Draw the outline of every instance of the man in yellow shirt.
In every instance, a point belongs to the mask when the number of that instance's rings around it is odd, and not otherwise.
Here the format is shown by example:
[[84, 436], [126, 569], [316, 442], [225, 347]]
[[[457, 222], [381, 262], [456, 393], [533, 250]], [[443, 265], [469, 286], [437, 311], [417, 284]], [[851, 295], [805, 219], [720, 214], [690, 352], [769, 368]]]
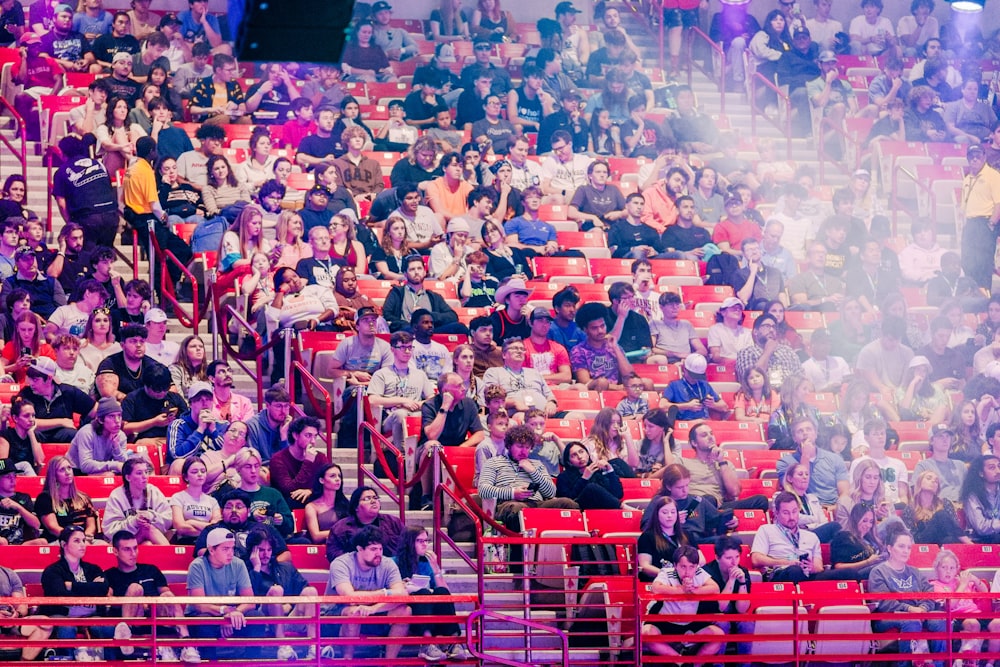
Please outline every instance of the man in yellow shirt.
[[[128, 169], [124, 178], [123, 188], [125, 208], [124, 215], [129, 224], [137, 230], [142, 248], [148, 248], [148, 233], [151, 221], [157, 243], [162, 251], [170, 251], [185, 267], [192, 260], [192, 252], [189, 245], [170, 230], [167, 224], [167, 215], [159, 201], [156, 178], [153, 165], [157, 159], [156, 141], [149, 137], [141, 137], [136, 144], [136, 160]], [[180, 268], [174, 263], [168, 261], [167, 270], [174, 284], [177, 284], [181, 276]]]
[[962, 265], [966, 275], [987, 291], [991, 291], [997, 236], [997, 223], [1000, 218], [1000, 172], [986, 163], [986, 151], [979, 145], [971, 145], [966, 152], [970, 170], [963, 183], [962, 199], [965, 222], [962, 233]]

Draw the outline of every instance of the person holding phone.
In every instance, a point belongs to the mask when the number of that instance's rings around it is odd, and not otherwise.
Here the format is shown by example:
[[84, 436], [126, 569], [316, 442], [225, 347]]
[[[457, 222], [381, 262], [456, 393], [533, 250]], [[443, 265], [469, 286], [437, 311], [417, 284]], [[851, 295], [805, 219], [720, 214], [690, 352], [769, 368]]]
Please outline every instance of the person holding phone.
[[[427, 530], [417, 525], [405, 528], [397, 554], [393, 558], [397, 565], [408, 595], [451, 595], [437, 556], [429, 549], [430, 539]], [[446, 653], [437, 644], [429, 644], [421, 648], [419, 656], [432, 662], [446, 658], [456, 660], [469, 660], [469, 655], [462, 640], [452, 644]], [[461, 638], [461, 629], [457, 623], [423, 623], [415, 622], [412, 627], [413, 634], [426, 637], [439, 637], [443, 636]], [[455, 604], [445, 601], [440, 602], [416, 603], [410, 605], [413, 616], [418, 617], [423, 615], [442, 616], [455, 616]]]
[[150, 368], [145, 377], [144, 385], [128, 394], [122, 404], [123, 416], [123, 431], [139, 445], [154, 446], [161, 446], [166, 443], [168, 426], [183, 412], [187, 411], [187, 405], [180, 394], [170, 391], [172, 382], [169, 370], [161, 364]]
[[817, 573], [823, 573], [823, 566], [819, 540], [814, 533], [799, 527], [799, 502], [796, 496], [787, 492], [780, 492], [774, 499], [774, 523], [761, 526], [756, 533], [751, 549], [751, 560], [754, 567], [763, 570], [767, 580], [797, 582], [810, 579]]

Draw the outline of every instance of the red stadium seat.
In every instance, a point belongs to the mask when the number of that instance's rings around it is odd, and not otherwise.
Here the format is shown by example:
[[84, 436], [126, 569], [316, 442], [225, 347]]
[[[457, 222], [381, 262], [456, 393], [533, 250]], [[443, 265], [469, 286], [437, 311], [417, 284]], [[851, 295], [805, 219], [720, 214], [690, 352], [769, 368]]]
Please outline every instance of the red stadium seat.
[[590, 272], [596, 283], [600, 283], [610, 277], [631, 276], [631, 265], [636, 260], [624, 258], [589, 258]]
[[391, 281], [377, 280], [358, 280], [358, 291], [374, 300], [384, 300], [392, 288], [396, 283]]
[[546, 222], [552, 222], [565, 221], [569, 220], [568, 213], [568, 205], [560, 204], [544, 204], [539, 207], [538, 214], [540, 219]]
[[453, 352], [459, 345], [468, 343], [469, 341], [468, 336], [463, 334], [433, 334], [432, 340], [445, 346], [449, 352]]
[[317, 545], [309, 545], [289, 544], [288, 548], [292, 558], [292, 563], [300, 570], [329, 571], [330, 564], [326, 557], [325, 547]]
[[559, 409], [567, 411], [599, 411], [603, 406], [601, 392], [590, 391], [566, 390], [554, 389], [553, 390]]
[[711, 364], [707, 367], [706, 374], [706, 378], [710, 383], [717, 382], [737, 382], [735, 366], [730, 364]]
[[[475, 492], [473, 481], [475, 473], [475, 448], [449, 447], [442, 449], [442, 453], [446, 462], [448, 463], [454, 472], [458, 482], [464, 490], [471, 493]], [[444, 479], [445, 483], [450, 485], [450, 479], [446, 475]]]
[[813, 393], [809, 394], [805, 401], [807, 404], [817, 408], [821, 413], [828, 414], [835, 413], [838, 409], [838, 399], [837, 394], [829, 392], [824, 393]]
[[578, 510], [558, 509], [526, 508], [520, 512], [522, 532], [530, 536], [538, 537], [553, 536], [572, 536], [589, 537], [582, 512]]
[[633, 364], [634, 372], [642, 378], [648, 378], [652, 380], [655, 387], [664, 387], [671, 382], [680, 378], [680, 368], [677, 364], [665, 365]]
[[[760, 424], [751, 422], [734, 422], [709, 420], [708, 423], [718, 442], [733, 441], [751, 442], [764, 441]], [[688, 440], [690, 428], [697, 422], [677, 421], [674, 426], [674, 437], [681, 440]]]
[[631, 499], [649, 500], [659, 493], [662, 486], [660, 480], [656, 479], [624, 478], [621, 481], [624, 493], [623, 500], [627, 501]]
[[631, 535], [637, 535], [641, 533], [641, 525], [642, 513], [635, 510], [628, 510], [614, 509], [612, 510], [588, 510], [584, 512], [587, 530], [593, 535], [601, 537]]
[[538, 279], [560, 282], [592, 282], [589, 270], [589, 265], [586, 258], [570, 257], [554, 257], [538, 256], [533, 259], [534, 272]]
[[953, 551], [958, 557], [962, 569], [970, 568], [997, 567], [1000, 562], [1000, 545], [984, 544], [967, 544], [957, 543], [944, 546]]
[[760, 478], [762, 472], [775, 470], [777, 462], [785, 452], [773, 450], [747, 450], [742, 452], [745, 468], [750, 472], [752, 477]]
[[586, 434], [583, 427], [583, 423], [578, 420], [556, 419], [547, 419], [545, 423], [545, 428], [546, 432], [551, 432], [564, 440], [568, 439], [577, 440], [582, 439]]
[[822, 313], [803, 311], [786, 311], [784, 317], [787, 324], [798, 330], [814, 330], [825, 327], [825, 322]]
[[729, 297], [735, 295], [731, 286], [702, 285], [704, 286], [682, 286], [682, 297], [687, 308], [696, 308], [696, 304], [709, 303], [720, 303]]
[[[458, 300], [457, 284], [455, 282], [441, 281], [425, 280], [423, 284], [424, 289], [430, 291], [434, 292], [446, 300], [451, 299]], [[366, 281], [358, 281], [361, 282], [368, 282]]]
[[[315, 176], [311, 173], [293, 172], [289, 174], [287, 181], [287, 188], [291, 190], [307, 191], [315, 185]], [[368, 281], [358, 281], [360, 282], [366, 282]]]
[[557, 231], [557, 240], [559, 245], [567, 249], [598, 248], [608, 248], [606, 235], [602, 232], [581, 232]]
[[156, 475], [151, 475], [148, 482], [163, 492], [166, 497], [169, 498], [176, 493], [186, 488], [186, 483], [178, 476]]
[[[917, 568], [928, 568], [932, 567], [941, 547], [935, 544], [915, 544], [912, 549], [908, 564]], [[969, 566], [960, 558], [960, 562], [963, 569]]]
[[[777, 479], [770, 478], [766, 479], [749, 478], [740, 480], [740, 497], [741, 499], [756, 495], [763, 495], [770, 499], [781, 489]], [[744, 459], [744, 465], [747, 465], [745, 458]]]
[[768, 523], [767, 518], [767, 514], [765, 510], [751, 510], [739, 509], [734, 511], [734, 515], [738, 523], [736, 530], [738, 532], [755, 532], [762, 526]]

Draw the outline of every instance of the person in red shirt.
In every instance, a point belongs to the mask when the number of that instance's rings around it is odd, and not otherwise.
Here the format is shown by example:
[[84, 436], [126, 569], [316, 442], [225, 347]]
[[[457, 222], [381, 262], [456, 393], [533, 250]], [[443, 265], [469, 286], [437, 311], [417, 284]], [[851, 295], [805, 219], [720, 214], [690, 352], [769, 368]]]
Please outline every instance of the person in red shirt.
[[728, 194], [725, 201], [726, 214], [716, 226], [713, 233], [712, 240], [722, 251], [741, 256], [741, 244], [745, 238], [762, 239], [762, 228], [753, 221], [746, 217], [743, 200], [738, 194]]
[[39, 116], [37, 112], [38, 99], [43, 95], [54, 95], [64, 87], [64, 68], [53, 58], [42, 54], [41, 40], [35, 33], [23, 33], [19, 40], [21, 60], [15, 64], [13, 73], [14, 83], [21, 85], [23, 89], [14, 99], [15, 108], [25, 121], [28, 140], [36, 141], [40, 139]]
[[314, 112], [314, 106], [312, 101], [304, 96], [292, 101], [290, 108], [294, 115], [294, 119], [286, 121], [282, 128], [282, 140], [286, 146], [297, 150], [302, 139], [316, 131], [316, 123], [313, 118]]
[[571, 366], [568, 352], [564, 346], [548, 338], [549, 332], [553, 318], [547, 308], [538, 307], [532, 311], [529, 319], [531, 334], [524, 342], [526, 349], [525, 367], [533, 368], [539, 372], [549, 385], [558, 385], [562, 388], [579, 388], [573, 382]]

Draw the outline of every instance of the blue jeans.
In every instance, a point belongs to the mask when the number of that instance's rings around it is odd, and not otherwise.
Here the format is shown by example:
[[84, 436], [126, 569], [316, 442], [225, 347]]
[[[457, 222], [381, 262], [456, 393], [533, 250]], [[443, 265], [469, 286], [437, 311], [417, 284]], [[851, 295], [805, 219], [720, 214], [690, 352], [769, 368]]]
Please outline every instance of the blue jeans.
[[[896, 630], [903, 633], [919, 633], [923, 631], [938, 633], [946, 631], [946, 621], [942, 619], [934, 619], [920, 620], [907, 618], [901, 614], [901, 619], [883, 620], [875, 621], [874, 626], [875, 632], [879, 633], [889, 630]], [[928, 640], [930, 654], [943, 654], [947, 649], [947, 641], [942, 639]], [[899, 644], [899, 653], [912, 653], [912, 641], [900, 639]]]
[[[100, 626], [90, 626], [88, 629], [89, 633], [93, 639], [109, 639], [114, 637], [114, 625], [102, 625]], [[58, 639], [75, 639], [77, 636], [78, 628], [75, 626], [54, 626], [53, 638]], [[115, 648], [113, 646], [104, 648], [103, 649], [105, 660], [112, 660], [117, 659]], [[72, 648], [69, 653], [72, 654]]]

